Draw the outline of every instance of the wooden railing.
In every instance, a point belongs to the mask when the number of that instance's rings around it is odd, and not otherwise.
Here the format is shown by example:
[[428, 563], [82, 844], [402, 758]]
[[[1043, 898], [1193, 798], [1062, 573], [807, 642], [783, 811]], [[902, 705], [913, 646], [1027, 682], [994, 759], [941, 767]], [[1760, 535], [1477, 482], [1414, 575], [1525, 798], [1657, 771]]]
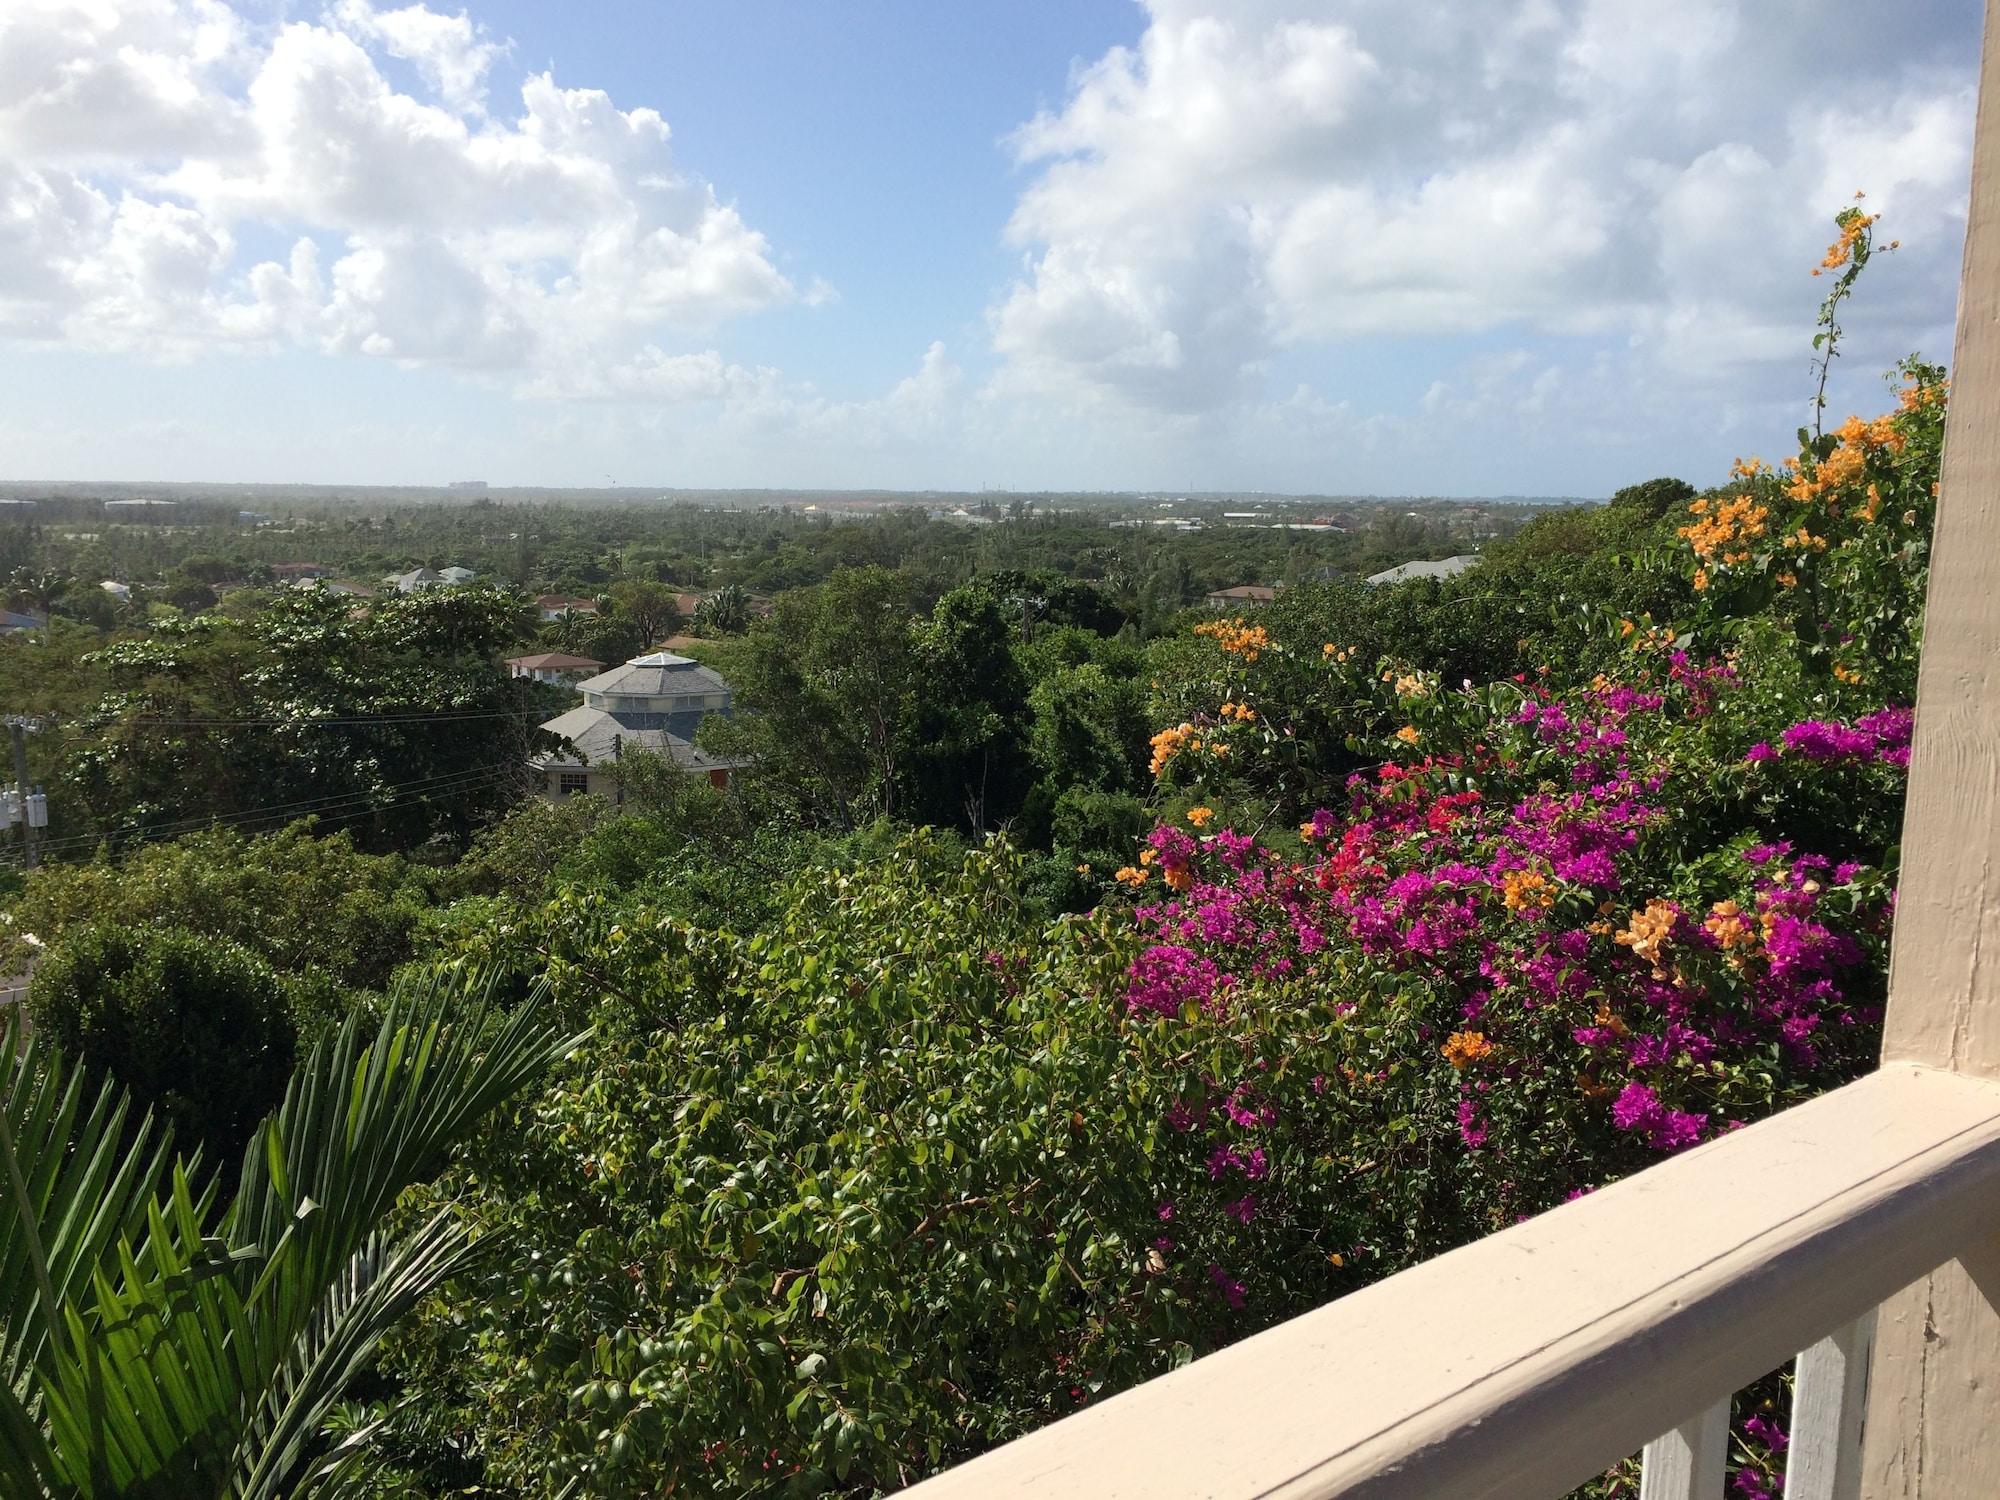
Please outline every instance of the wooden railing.
[[1110, 1497], [1365, 1497], [1369, 1500], [1543, 1500], [1569, 1492], [1647, 1444], [1643, 1500], [1721, 1500], [1730, 1394], [1800, 1354], [1786, 1500], [1833, 1500], [1858, 1494], [1865, 1347], [1877, 1304], [1961, 1251], [2000, 1237], [2000, 1084], [1919, 1067], [1893, 1067], [1204, 1358], [914, 1488], [913, 1500], [1022, 1495], [1058, 1500]]

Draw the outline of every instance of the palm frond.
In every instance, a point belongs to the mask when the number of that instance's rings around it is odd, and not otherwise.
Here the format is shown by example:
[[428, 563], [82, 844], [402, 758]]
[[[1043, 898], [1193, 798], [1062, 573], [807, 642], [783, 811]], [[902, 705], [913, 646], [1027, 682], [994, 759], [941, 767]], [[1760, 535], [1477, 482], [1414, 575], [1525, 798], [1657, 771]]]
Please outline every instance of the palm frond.
[[324, 1297], [320, 1312], [265, 1396], [239, 1450], [239, 1478], [231, 1492], [239, 1500], [285, 1500], [295, 1483], [327, 1479], [352, 1458], [351, 1451], [316, 1454], [325, 1418], [384, 1337], [422, 1300], [465, 1266], [476, 1248], [460, 1226], [441, 1214], [394, 1246], [372, 1234]]
[[[487, 984], [442, 978], [397, 989], [375, 1024], [353, 1016], [295, 1072], [280, 1110], [260, 1126], [247, 1149], [236, 1200], [219, 1218], [184, 1169], [96, 1241], [97, 1259], [63, 1260], [62, 1320], [37, 1361], [34, 1381], [48, 1453], [35, 1459], [46, 1488], [82, 1496], [286, 1494], [343, 1460], [316, 1450], [325, 1413], [395, 1321], [462, 1265], [471, 1248], [463, 1230], [439, 1218], [398, 1242], [385, 1241], [380, 1225], [404, 1189], [442, 1169], [451, 1148], [483, 1115], [516, 1094], [576, 1043], [542, 1019], [543, 993], [509, 1013], [495, 1012]], [[61, 1110], [45, 1108], [44, 1138], [56, 1139]], [[140, 1177], [99, 1169], [91, 1180], [123, 1183]], [[0, 1466], [8, 1453], [5, 1409], [0, 1409]]]
[[148, 1115], [128, 1130], [130, 1104], [124, 1092], [109, 1083], [94, 1089], [47, 1044], [25, 1035], [19, 1016], [10, 1014], [0, 1031], [0, 1154], [6, 1158], [0, 1184], [6, 1207], [0, 1221], [0, 1375], [11, 1387], [40, 1359], [52, 1331], [61, 1332], [52, 1311], [88, 1293], [91, 1278], [122, 1238], [137, 1238], [143, 1232], [147, 1211], [173, 1162], [170, 1131], [155, 1126]]

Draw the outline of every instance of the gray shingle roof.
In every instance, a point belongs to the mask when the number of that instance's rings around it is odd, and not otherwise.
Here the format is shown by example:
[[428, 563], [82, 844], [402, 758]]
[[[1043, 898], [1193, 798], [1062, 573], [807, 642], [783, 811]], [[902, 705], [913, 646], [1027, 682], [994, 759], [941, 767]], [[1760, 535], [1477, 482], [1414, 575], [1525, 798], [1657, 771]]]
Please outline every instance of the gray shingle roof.
[[[690, 770], [731, 769], [742, 762], [710, 755], [685, 739], [662, 729], [637, 729], [626, 726], [618, 717], [601, 709], [581, 705], [541, 725], [544, 730], [567, 739], [590, 765], [609, 765], [621, 748], [626, 752], [643, 750], [666, 756]], [[578, 755], [558, 750], [539, 759], [544, 766], [579, 765]]]
[[1478, 563], [1481, 558], [1476, 554], [1467, 554], [1434, 561], [1414, 561], [1391, 568], [1370, 576], [1365, 581], [1371, 585], [1395, 584], [1417, 578], [1444, 578], [1454, 576], [1465, 571]]
[[658, 652], [633, 659], [578, 684], [579, 689], [587, 695], [610, 697], [659, 697], [679, 695], [730, 693], [728, 683], [712, 670], [688, 658], [665, 652]]

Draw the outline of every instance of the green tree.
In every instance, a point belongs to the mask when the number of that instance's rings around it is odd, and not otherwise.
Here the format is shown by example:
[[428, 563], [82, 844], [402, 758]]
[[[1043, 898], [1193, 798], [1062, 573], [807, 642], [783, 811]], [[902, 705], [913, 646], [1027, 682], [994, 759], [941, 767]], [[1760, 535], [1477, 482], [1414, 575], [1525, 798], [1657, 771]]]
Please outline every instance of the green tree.
[[753, 631], [735, 687], [746, 716], [743, 739], [759, 760], [759, 772], [815, 819], [850, 828], [899, 812], [906, 788], [909, 715], [918, 686], [909, 604], [903, 580], [884, 569], [871, 567], [837, 572], [821, 587], [781, 596], [772, 618]]
[[609, 597], [614, 613], [630, 623], [643, 643], [641, 650], [675, 633], [682, 621], [674, 589], [653, 580], [627, 579], [611, 585]]
[[341, 989], [383, 989], [395, 968], [413, 957], [413, 931], [434, 899], [435, 874], [398, 856], [363, 854], [347, 831], [318, 834], [309, 820], [257, 836], [228, 828], [208, 829], [142, 846], [118, 863], [107, 858], [46, 864], [27, 876], [0, 926], [0, 963], [24, 965], [30, 939], [49, 946], [77, 927], [103, 921], [136, 930], [171, 926], [248, 949], [291, 979], [313, 977]]
[[965, 586], [945, 594], [912, 633], [915, 674], [907, 732], [911, 787], [906, 816], [911, 821], [980, 831], [1013, 817], [1026, 794], [1032, 773], [1026, 753], [1026, 682], [1013, 654], [1008, 606], [987, 589]]
[[1030, 696], [1032, 754], [1045, 779], [1058, 791], [1071, 787], [1128, 792], [1142, 788], [1150, 730], [1142, 690], [1133, 678], [1115, 678], [1095, 662], [1055, 669], [1036, 684]]
[[711, 593], [701, 601], [695, 612], [694, 621], [697, 628], [705, 635], [738, 635], [747, 630], [750, 622], [749, 595], [739, 584], [729, 584]]
[[1693, 486], [1677, 478], [1663, 477], [1619, 489], [1612, 496], [1609, 503], [1612, 507], [1630, 509], [1652, 519], [1683, 511], [1698, 493]]
[[169, 927], [144, 929], [100, 921], [68, 932], [34, 969], [28, 1004], [36, 1029], [67, 1055], [123, 1086], [139, 1105], [159, 1115], [188, 1146], [200, 1146], [204, 1160], [230, 1161], [240, 1153], [254, 1127], [280, 1099], [293, 1067], [296, 1036], [280, 977], [254, 954], [236, 944]]
[[337, 594], [287, 590], [246, 619], [206, 614], [113, 643], [84, 661], [103, 670], [112, 691], [78, 719], [61, 789], [69, 836], [96, 830], [117, 838], [171, 834], [217, 819], [267, 828], [309, 815], [377, 847], [414, 849], [436, 836], [459, 841], [522, 791], [538, 733], [531, 685], [509, 679], [499, 662], [522, 636], [521, 604], [501, 590], [463, 587], [381, 597], [361, 614]]

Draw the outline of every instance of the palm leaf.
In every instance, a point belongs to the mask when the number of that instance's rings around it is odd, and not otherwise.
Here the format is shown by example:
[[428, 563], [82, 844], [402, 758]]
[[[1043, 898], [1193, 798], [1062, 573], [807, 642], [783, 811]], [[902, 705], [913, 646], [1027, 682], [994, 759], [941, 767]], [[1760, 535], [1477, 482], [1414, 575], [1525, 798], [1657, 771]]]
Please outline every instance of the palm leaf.
[[[247, 1150], [236, 1200], [216, 1223], [207, 1199], [181, 1170], [85, 1271], [90, 1291], [63, 1297], [60, 1336], [49, 1340], [36, 1379], [51, 1458], [34, 1460], [56, 1489], [83, 1496], [282, 1495], [329, 1470], [329, 1455], [315, 1455], [326, 1411], [397, 1319], [461, 1265], [470, 1248], [462, 1231], [440, 1218], [396, 1243], [384, 1240], [380, 1225], [404, 1189], [442, 1169], [451, 1148], [484, 1114], [517, 1093], [580, 1038], [564, 1038], [542, 1018], [543, 993], [508, 1014], [494, 1012], [489, 987], [463, 980], [435, 979], [396, 990], [375, 1025], [353, 1016], [297, 1070], [279, 1110], [258, 1129]], [[0, 1464], [8, 1453], [5, 1411], [0, 1409]]]
[[92, 1276], [121, 1238], [137, 1238], [172, 1158], [170, 1133], [145, 1118], [128, 1130], [129, 1102], [123, 1091], [108, 1083], [94, 1090], [46, 1044], [25, 1036], [18, 1015], [10, 1015], [0, 1030], [0, 1152], [6, 1159], [0, 1186], [7, 1208], [0, 1216], [0, 1376], [14, 1386], [42, 1354], [52, 1330], [52, 1312], [86, 1292]]

